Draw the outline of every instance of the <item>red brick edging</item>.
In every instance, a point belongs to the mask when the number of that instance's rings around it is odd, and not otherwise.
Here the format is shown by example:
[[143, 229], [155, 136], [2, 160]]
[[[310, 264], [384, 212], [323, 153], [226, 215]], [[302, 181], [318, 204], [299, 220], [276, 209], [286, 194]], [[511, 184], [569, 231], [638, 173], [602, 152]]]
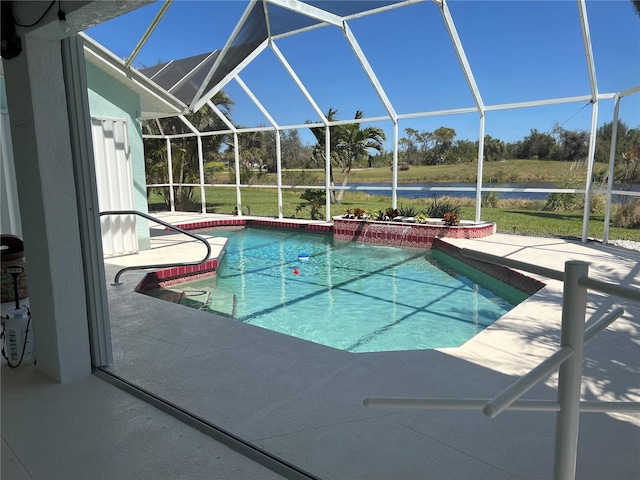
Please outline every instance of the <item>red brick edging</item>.
[[388, 221], [371, 221], [351, 219], [333, 218], [333, 224], [334, 238], [341, 240], [416, 248], [431, 248], [435, 238], [464, 238], [469, 239], [486, 237], [495, 233], [495, 223], [490, 223], [461, 225], [455, 226], [420, 224]]

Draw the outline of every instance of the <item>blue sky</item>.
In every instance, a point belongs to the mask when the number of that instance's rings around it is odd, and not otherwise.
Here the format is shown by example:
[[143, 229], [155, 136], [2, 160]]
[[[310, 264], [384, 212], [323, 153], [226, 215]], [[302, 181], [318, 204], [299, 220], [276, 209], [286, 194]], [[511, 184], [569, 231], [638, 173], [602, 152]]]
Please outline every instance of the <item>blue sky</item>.
[[[484, 102], [488, 105], [590, 94], [590, 88], [576, 1], [449, 1], [450, 10]], [[398, 114], [475, 106], [437, 6], [432, 1], [351, 21], [349, 25]], [[325, 113], [330, 107], [338, 109], [340, 119], [352, 118], [356, 110], [363, 110], [366, 117], [382, 116], [386, 112], [340, 30], [334, 27], [325, 27], [277, 41], [278, 46]], [[133, 65], [146, 66], [222, 48], [247, 5], [246, 1], [175, 0]], [[640, 84], [640, 19], [629, 0], [587, 1], [587, 8], [595, 62], [598, 91], [602, 93], [616, 92]], [[316, 115], [271, 51], [266, 50], [240, 75], [280, 125], [290, 125], [316, 119]], [[548, 132], [556, 122], [568, 129], [588, 130], [591, 118], [591, 107], [584, 102], [493, 112], [487, 112], [486, 133], [506, 141], [521, 140], [533, 128]], [[92, 29], [86, 32], [123, 59], [128, 56], [161, 6], [156, 2]], [[400, 121], [400, 136], [408, 128], [432, 131], [442, 125], [456, 129], [458, 139], [478, 140], [479, 117], [475, 113]], [[265, 125], [267, 121], [236, 84], [232, 82], [225, 89], [237, 103], [232, 112], [235, 123], [246, 126]], [[640, 97], [639, 93], [621, 100], [621, 120], [633, 127], [640, 127]], [[600, 101], [598, 125], [612, 120], [614, 101]], [[377, 123], [392, 137], [391, 122]], [[303, 139], [311, 141], [310, 135], [301, 132]]]

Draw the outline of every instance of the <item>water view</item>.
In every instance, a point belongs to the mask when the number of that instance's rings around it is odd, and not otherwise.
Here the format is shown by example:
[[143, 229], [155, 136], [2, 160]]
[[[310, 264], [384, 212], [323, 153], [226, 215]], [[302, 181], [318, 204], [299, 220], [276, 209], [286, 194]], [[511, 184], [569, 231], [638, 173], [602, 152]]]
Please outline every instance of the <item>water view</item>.
[[[429, 198], [446, 195], [451, 197], [464, 198], [474, 198], [476, 184], [470, 183], [398, 183], [398, 196], [410, 199]], [[355, 191], [369, 194], [391, 196], [391, 183], [349, 183], [349, 191]], [[548, 189], [561, 188], [552, 183], [493, 183], [484, 185], [485, 188], [529, 189]], [[546, 200], [549, 194], [548, 192], [514, 191], [516, 192], [497, 192], [502, 199]], [[640, 191], [640, 184], [634, 184], [630, 190], [634, 191]], [[618, 190], [621, 186], [614, 186]], [[617, 201], [616, 195], [613, 202]]]

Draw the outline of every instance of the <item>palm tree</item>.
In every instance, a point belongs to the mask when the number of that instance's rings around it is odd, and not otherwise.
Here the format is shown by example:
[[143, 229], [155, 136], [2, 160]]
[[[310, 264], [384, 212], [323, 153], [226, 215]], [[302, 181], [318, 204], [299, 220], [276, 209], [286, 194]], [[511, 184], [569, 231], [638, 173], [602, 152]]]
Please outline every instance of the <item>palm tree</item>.
[[[367, 160], [370, 155], [369, 151], [373, 149], [380, 153], [384, 151], [383, 143], [386, 138], [383, 130], [377, 127], [368, 127], [362, 130], [360, 123], [349, 124], [330, 127], [330, 158], [329, 169], [330, 185], [334, 186], [333, 171], [333, 166], [339, 167], [344, 175], [342, 187], [347, 185], [352, 167], [356, 162]], [[325, 160], [325, 153], [326, 136], [324, 127], [315, 127], [310, 129], [317, 141], [312, 154], [316, 160]], [[345, 191], [341, 189], [337, 196], [332, 189], [330, 197], [332, 203], [341, 203]], [[329, 122], [337, 120], [337, 111], [330, 108], [327, 117]], [[359, 120], [363, 118], [363, 111], [357, 110], [354, 119]]]
[[[198, 145], [195, 138], [174, 138], [171, 143], [173, 166], [173, 181], [178, 184], [189, 183], [200, 183], [199, 170]], [[152, 139], [145, 141], [145, 159], [147, 175], [147, 183], [168, 183], [168, 177], [166, 141]], [[219, 130], [227, 128], [223, 121], [213, 113], [209, 106], [205, 105], [198, 111], [184, 116], [200, 132]], [[197, 210], [197, 203], [194, 196], [194, 187], [179, 185], [176, 191], [176, 207], [180, 210]], [[205, 160], [215, 158], [226, 139], [224, 135], [211, 135], [202, 137], [202, 143]], [[164, 134], [171, 134], [190, 133], [190, 131], [179, 118], [158, 119]], [[234, 103], [230, 96], [222, 90], [211, 99], [213, 104], [222, 108], [223, 114], [230, 119], [231, 108]], [[142, 128], [152, 133], [160, 133], [154, 121], [146, 121]], [[158, 191], [163, 195], [167, 208], [169, 204], [168, 187]]]
[[[354, 123], [341, 126], [339, 136], [338, 151], [339, 155], [337, 157], [341, 171], [344, 175], [342, 186], [344, 187], [347, 185], [352, 166], [359, 161], [363, 161], [369, 158], [371, 149], [383, 154], [384, 148], [383, 142], [386, 138], [384, 131], [380, 128], [376, 127], [369, 127], [361, 129], [361, 123]], [[336, 199], [336, 203], [341, 203], [345, 190], [340, 190]], [[363, 111], [357, 110], [354, 119], [358, 120], [363, 118]]]
[[[323, 165], [326, 165], [325, 157], [326, 131], [324, 127], [314, 127], [310, 129], [317, 142], [312, 151], [312, 157], [314, 161]], [[338, 131], [338, 127], [330, 127], [330, 148], [329, 148], [331, 160], [329, 163], [329, 172], [330, 186], [334, 186], [333, 169], [334, 158], [337, 154], [337, 141], [339, 137]], [[337, 120], [336, 115], [338, 110], [334, 110], [330, 107], [329, 111], [326, 117], [329, 122]], [[335, 190], [330, 190], [330, 199], [331, 203], [336, 203]]]

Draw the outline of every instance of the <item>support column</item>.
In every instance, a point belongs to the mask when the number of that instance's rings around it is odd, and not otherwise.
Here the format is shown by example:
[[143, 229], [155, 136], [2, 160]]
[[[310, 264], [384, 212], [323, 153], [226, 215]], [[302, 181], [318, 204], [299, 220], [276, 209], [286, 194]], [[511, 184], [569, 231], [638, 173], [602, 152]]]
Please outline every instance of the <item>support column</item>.
[[57, 381], [67, 381], [91, 374], [91, 369], [85, 287], [72, 154], [60, 41], [43, 39], [25, 35], [22, 40], [24, 49], [18, 57], [3, 62], [11, 126], [17, 184], [29, 281], [29, 292], [38, 369]]

